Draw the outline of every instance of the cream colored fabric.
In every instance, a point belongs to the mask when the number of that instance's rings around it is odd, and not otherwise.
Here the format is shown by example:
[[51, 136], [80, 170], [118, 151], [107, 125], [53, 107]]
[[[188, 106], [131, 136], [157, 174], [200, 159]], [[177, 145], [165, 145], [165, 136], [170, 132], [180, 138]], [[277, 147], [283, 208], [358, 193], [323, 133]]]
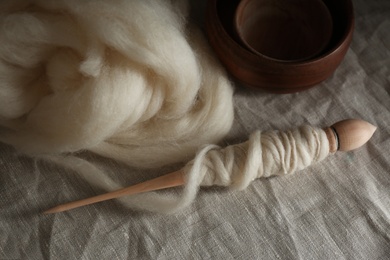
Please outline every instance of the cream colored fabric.
[[[390, 44], [390, 2], [386, 0], [354, 0], [355, 16], [355, 30], [351, 47], [339, 68], [329, 79], [312, 89], [292, 95], [278, 95], [244, 89], [236, 81], [234, 99], [235, 116], [233, 127], [220, 145], [223, 147], [245, 141], [250, 134], [258, 130], [265, 132], [275, 129], [283, 131], [305, 124], [324, 127], [346, 118], [361, 118], [379, 127], [368, 144], [353, 152], [336, 154], [295, 174], [256, 180], [241, 192], [220, 187], [204, 187], [199, 190], [196, 200], [188, 208], [171, 215], [146, 213], [138, 210], [131, 210], [114, 200], [55, 215], [45, 216], [40, 212], [58, 204], [103, 193], [106, 190], [86, 182], [76, 171], [57, 164], [21, 155], [8, 145], [0, 144], [0, 259], [65, 259], [69, 260], [92, 259], [281, 259], [341, 259], [388, 259], [390, 255], [390, 131]], [[91, 162], [116, 183], [126, 186], [144, 181], [178, 169], [184, 165], [172, 165], [153, 170], [142, 170], [84, 151], [78, 156]], [[194, 18], [201, 24], [206, 0], [193, 0], [192, 5]], [[177, 196], [183, 193], [181, 188], [157, 192], [161, 196]], [[84, 167], [81, 162], [73, 167]]]

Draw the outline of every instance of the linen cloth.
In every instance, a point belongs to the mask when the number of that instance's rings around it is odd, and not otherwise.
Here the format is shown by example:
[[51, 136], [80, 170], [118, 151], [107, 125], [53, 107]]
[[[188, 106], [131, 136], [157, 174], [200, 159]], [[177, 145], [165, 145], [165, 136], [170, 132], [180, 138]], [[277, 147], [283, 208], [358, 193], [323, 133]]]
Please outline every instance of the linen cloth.
[[[354, 0], [355, 18], [355, 33], [350, 49], [341, 65], [328, 80], [309, 90], [295, 94], [279, 95], [245, 89], [237, 84], [234, 98], [235, 110], [235, 120], [233, 128], [225, 140], [225, 145], [243, 141], [255, 130], [289, 129], [304, 124], [326, 126], [347, 118], [360, 118], [377, 126], [378, 130], [364, 147], [350, 153], [337, 153], [321, 162], [294, 175], [257, 180], [244, 191], [232, 191], [222, 188], [214, 187], [201, 189], [196, 200], [190, 207], [171, 215], [166, 215], [130, 210], [115, 200], [97, 204], [54, 215], [42, 215], [42, 211], [55, 205], [99, 194], [104, 191], [87, 183], [76, 172], [55, 163], [20, 155], [11, 147], [0, 143], [0, 259], [390, 259], [390, 36], [390, 2], [386, 0]], [[130, 168], [122, 164], [87, 153], [81, 153], [81, 157], [96, 164], [106, 173], [126, 186], [150, 179], [181, 167], [174, 165], [155, 170], [143, 170]], [[201, 26], [206, 1], [191, 1], [193, 19]], [[161, 192], [175, 195], [180, 194], [180, 187]]]

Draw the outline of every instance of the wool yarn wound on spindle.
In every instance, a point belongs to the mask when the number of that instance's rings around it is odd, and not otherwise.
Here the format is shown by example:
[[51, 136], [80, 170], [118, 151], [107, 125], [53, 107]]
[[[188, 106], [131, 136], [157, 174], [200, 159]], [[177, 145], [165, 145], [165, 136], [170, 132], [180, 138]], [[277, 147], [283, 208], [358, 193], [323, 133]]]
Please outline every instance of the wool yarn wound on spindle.
[[316, 127], [308, 126], [301, 127], [287, 131], [254, 132], [246, 142], [221, 148], [215, 145], [208, 145], [199, 151], [194, 160], [190, 161], [183, 169], [185, 180], [185, 186], [180, 196], [174, 198], [153, 193], [135, 195], [119, 199], [124, 203], [132, 207], [150, 211], [169, 212], [174, 212], [191, 204], [195, 199], [200, 186], [225, 186], [232, 189], [241, 190], [247, 188], [250, 183], [258, 178], [266, 178], [271, 176], [292, 174], [324, 159], [329, 155], [329, 141], [324, 130]]
[[188, 11], [185, 1], [125, 0], [58, 0], [54, 1], [38, 0], [5, 0], [0, 2], [0, 140], [30, 155], [55, 154], [64, 154], [87, 150], [139, 167], [156, 167], [166, 164], [190, 159], [201, 144], [218, 142], [229, 130], [233, 121], [232, 87], [224, 71], [212, 55], [202, 35], [187, 22]]

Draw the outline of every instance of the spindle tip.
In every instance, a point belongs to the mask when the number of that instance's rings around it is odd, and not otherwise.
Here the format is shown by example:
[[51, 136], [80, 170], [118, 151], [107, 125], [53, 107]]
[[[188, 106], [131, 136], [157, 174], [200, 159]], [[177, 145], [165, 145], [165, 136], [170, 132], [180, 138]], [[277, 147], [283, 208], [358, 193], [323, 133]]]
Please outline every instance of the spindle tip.
[[338, 151], [350, 151], [358, 148], [362, 146], [371, 138], [375, 131], [376, 131], [377, 127], [365, 121], [357, 119], [348, 119], [336, 123], [330, 127], [333, 129], [338, 140]]

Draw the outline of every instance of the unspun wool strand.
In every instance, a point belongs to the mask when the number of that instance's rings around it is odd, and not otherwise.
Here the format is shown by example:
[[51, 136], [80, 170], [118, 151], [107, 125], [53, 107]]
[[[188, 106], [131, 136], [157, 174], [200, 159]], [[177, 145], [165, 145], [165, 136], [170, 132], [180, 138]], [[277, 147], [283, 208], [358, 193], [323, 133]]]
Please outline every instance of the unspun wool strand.
[[194, 160], [190, 161], [183, 169], [186, 181], [182, 193], [177, 197], [153, 193], [141, 194], [124, 198], [120, 198], [122, 202], [131, 207], [151, 211], [166, 212], [170, 213], [186, 207], [192, 203], [195, 199], [200, 186], [209, 186], [213, 185], [224, 186], [237, 190], [243, 190], [253, 181], [258, 178], [265, 178], [273, 176], [291, 174], [323, 160], [330, 154], [329, 149], [329, 142], [324, 130], [320, 128], [309, 126], [303, 126], [299, 128], [286, 131], [277, 131], [263, 132], [257, 131], [251, 135], [248, 141], [239, 144], [228, 146], [222, 149], [215, 145], [209, 145], [200, 150]]

